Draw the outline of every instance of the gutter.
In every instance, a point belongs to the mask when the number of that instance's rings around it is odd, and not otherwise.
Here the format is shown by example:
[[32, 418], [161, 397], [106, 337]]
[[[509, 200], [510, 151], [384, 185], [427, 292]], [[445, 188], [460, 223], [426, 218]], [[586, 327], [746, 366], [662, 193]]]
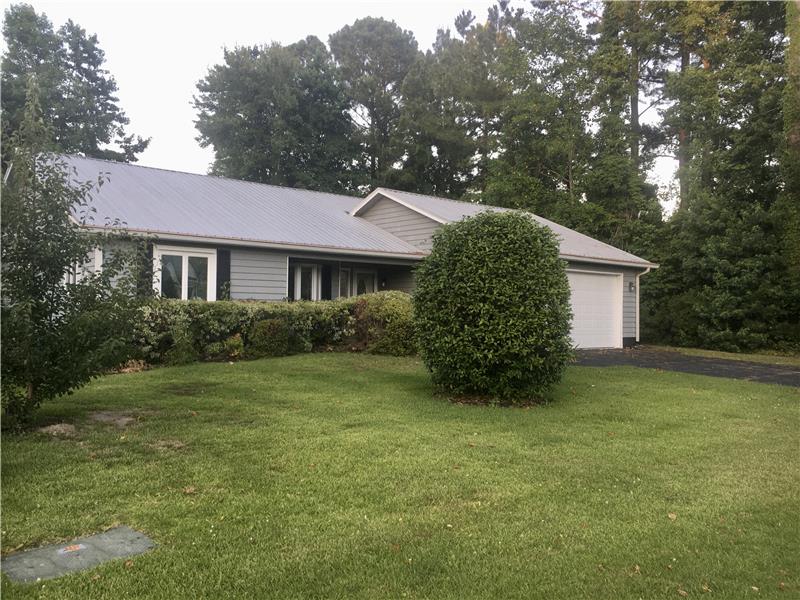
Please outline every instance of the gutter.
[[[236, 238], [213, 236], [206, 236], [122, 227], [118, 227], [119, 230], [139, 236], [156, 236], [166, 240], [190, 241], [195, 243], [218, 244], [255, 248], [262, 248], [282, 250], [293, 252], [302, 251], [307, 251], [350, 256], [369, 256], [416, 261], [424, 259], [425, 254], [421, 253], [414, 254], [408, 253], [389, 252], [361, 249], [344, 248], [333, 246], [318, 246], [280, 242], [268, 242], [243, 238]], [[115, 228], [98, 226], [80, 225], [84, 229], [95, 232], [106, 232]]]
[[577, 255], [564, 254], [560, 253], [559, 256], [564, 259], [576, 262], [583, 262], [627, 267], [645, 269], [642, 275], [654, 268], [659, 268], [659, 265], [645, 261], [641, 262], [625, 261], [621, 260], [603, 259], [594, 258]]
[[[136, 235], [145, 236], [159, 236], [167, 240], [171, 239], [196, 243], [217, 244], [223, 243], [232, 246], [272, 249], [293, 252], [306, 251], [349, 256], [370, 256], [378, 258], [386, 258], [410, 261], [420, 261], [430, 253], [421, 251], [414, 253], [385, 252], [373, 250], [345, 248], [333, 246], [320, 246], [282, 242], [271, 242], [241, 238], [236, 238], [216, 236], [205, 236], [181, 233], [123, 227], [119, 227], [120, 230]], [[570, 261], [606, 265], [645, 269], [641, 274], [645, 274], [653, 268], [658, 268], [657, 264], [646, 262], [640, 263], [564, 254], [559, 253], [560, 258]], [[86, 230], [97, 232], [106, 232], [115, 228], [81, 224], [70, 215], [72, 220]]]

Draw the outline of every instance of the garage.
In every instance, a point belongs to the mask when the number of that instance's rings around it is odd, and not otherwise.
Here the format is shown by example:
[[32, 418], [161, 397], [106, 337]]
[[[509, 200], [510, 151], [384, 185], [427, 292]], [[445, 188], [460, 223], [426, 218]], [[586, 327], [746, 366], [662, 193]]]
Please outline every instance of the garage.
[[567, 270], [571, 294], [571, 301], [573, 316], [571, 335], [574, 344], [580, 348], [622, 348], [622, 305], [623, 287], [622, 274]]

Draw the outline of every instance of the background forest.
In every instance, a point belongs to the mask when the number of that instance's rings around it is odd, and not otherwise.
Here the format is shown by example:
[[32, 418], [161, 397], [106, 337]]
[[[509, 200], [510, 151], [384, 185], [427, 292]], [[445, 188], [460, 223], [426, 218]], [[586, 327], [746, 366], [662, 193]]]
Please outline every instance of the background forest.
[[[214, 148], [213, 174], [259, 182], [351, 194], [380, 186], [529, 210], [662, 265], [642, 280], [642, 341], [739, 351], [759, 349], [798, 350], [800, 343], [800, 12], [793, 2], [569, 2], [497, 3], [482, 17], [465, 12], [455, 17], [453, 30], [440, 31], [432, 49], [421, 51], [412, 33], [384, 19], [365, 17], [331, 35], [326, 43], [312, 36], [287, 46], [274, 44], [229, 49], [196, 88], [198, 143]], [[149, 142], [126, 131], [129, 121], [117, 103], [115, 78], [103, 68], [104, 56], [97, 39], [71, 21], [57, 29], [31, 6], [20, 4], [7, 9], [3, 29], [6, 46], [2, 64], [2, 132], [7, 141], [21, 120], [28, 75], [36, 76], [43, 111], [60, 151], [134, 162]], [[652, 177], [655, 160], [671, 157], [677, 166], [674, 188], [660, 193]]]

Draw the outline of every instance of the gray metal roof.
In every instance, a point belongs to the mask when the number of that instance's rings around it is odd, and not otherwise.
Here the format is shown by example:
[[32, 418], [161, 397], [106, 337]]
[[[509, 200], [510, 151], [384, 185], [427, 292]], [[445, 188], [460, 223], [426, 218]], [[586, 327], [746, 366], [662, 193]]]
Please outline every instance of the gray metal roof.
[[[373, 253], [417, 258], [427, 253], [352, 213], [366, 201], [362, 198], [255, 183], [75, 156], [61, 156], [75, 171], [77, 181], [96, 180], [99, 174], [109, 178], [93, 196], [91, 205], [96, 211], [90, 225], [101, 227], [108, 221], [119, 220], [127, 230], [151, 233], [165, 237], [170, 235], [306, 247], [319, 250]], [[560, 240], [562, 257], [578, 259], [584, 258], [599, 262], [623, 263], [638, 266], [653, 266], [647, 261], [553, 222], [534, 215], [535, 219], [555, 232]], [[488, 210], [506, 211], [506, 209], [387, 189], [379, 188], [368, 197], [379, 194], [400, 202], [442, 223], [452, 222]]]
[[363, 219], [353, 217], [348, 212], [362, 199], [347, 196], [281, 187], [74, 156], [63, 156], [64, 161], [76, 170], [76, 181], [96, 180], [100, 173], [108, 175], [108, 181], [94, 194], [91, 205], [95, 210], [93, 226], [103, 226], [107, 220], [120, 220], [126, 229], [167, 235], [172, 234], [306, 246], [318, 248], [357, 250], [375, 253], [421, 255], [421, 250]]
[[[639, 266], [656, 266], [648, 261], [583, 234], [528, 212], [535, 220], [551, 229], [559, 238], [561, 255], [566, 258], [573, 258], [577, 260], [583, 258], [595, 261], [606, 261], [614, 263], [628, 263]], [[485, 211], [509, 211], [509, 209], [424, 195], [384, 188], [378, 188], [375, 193], [397, 200], [443, 223], [454, 222]]]

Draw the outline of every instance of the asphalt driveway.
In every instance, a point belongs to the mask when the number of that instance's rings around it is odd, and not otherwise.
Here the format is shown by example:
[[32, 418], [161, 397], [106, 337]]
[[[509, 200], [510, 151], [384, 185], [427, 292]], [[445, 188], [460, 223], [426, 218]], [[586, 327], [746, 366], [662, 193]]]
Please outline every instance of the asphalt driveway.
[[597, 367], [618, 366], [632, 366], [713, 376], [800, 387], [800, 368], [790, 366], [684, 355], [678, 352], [651, 348], [632, 348], [617, 350], [579, 350], [577, 354], [577, 364], [581, 366]]

